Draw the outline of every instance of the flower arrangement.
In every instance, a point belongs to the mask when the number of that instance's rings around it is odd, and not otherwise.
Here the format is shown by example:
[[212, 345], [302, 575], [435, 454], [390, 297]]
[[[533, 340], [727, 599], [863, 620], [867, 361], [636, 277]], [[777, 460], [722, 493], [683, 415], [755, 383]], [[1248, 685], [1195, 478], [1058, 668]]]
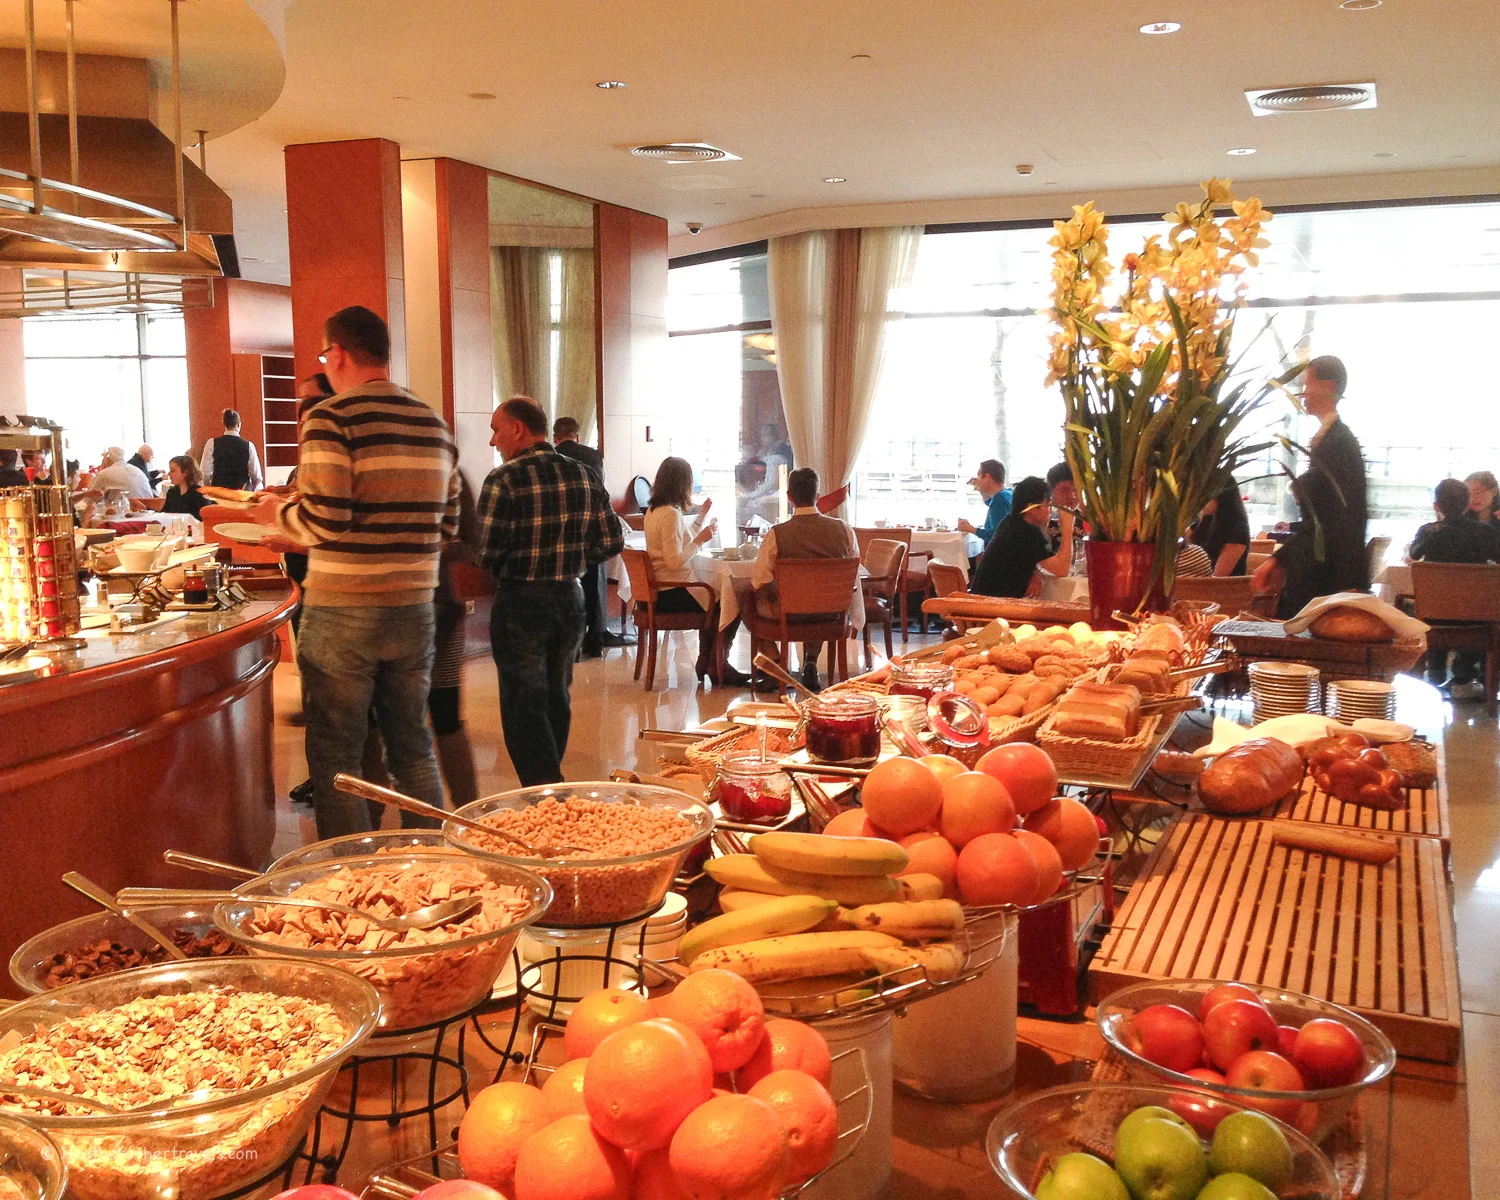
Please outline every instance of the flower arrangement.
[[1065, 404], [1065, 452], [1078, 491], [1080, 508], [1096, 540], [1153, 544], [1151, 581], [1170, 591], [1179, 539], [1207, 502], [1231, 483], [1236, 470], [1272, 444], [1254, 442], [1241, 429], [1248, 416], [1298, 368], [1252, 392], [1246, 383], [1224, 390], [1232, 371], [1228, 355], [1235, 314], [1246, 288], [1242, 279], [1227, 300], [1225, 285], [1259, 263], [1257, 251], [1268, 244], [1261, 231], [1271, 217], [1257, 199], [1235, 200], [1228, 180], [1211, 179], [1202, 185], [1205, 198], [1164, 215], [1171, 231], [1148, 237], [1141, 250], [1124, 256], [1125, 285], [1112, 307], [1105, 294], [1112, 276], [1105, 216], [1090, 203], [1075, 207], [1072, 220], [1054, 223], [1052, 322], [1048, 383], [1058, 382]]

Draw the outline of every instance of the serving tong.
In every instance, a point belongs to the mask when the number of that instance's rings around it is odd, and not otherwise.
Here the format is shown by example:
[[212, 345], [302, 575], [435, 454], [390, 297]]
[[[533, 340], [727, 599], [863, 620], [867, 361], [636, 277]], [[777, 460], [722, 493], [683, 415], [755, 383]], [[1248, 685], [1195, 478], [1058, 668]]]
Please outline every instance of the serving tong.
[[456, 897], [421, 907], [410, 913], [395, 917], [382, 917], [369, 911], [340, 903], [293, 896], [245, 894], [213, 889], [141, 888], [122, 888], [117, 898], [121, 904], [144, 906], [154, 904], [251, 904], [259, 907], [288, 906], [335, 912], [363, 918], [379, 928], [393, 932], [434, 928], [465, 918], [482, 905], [482, 896]]

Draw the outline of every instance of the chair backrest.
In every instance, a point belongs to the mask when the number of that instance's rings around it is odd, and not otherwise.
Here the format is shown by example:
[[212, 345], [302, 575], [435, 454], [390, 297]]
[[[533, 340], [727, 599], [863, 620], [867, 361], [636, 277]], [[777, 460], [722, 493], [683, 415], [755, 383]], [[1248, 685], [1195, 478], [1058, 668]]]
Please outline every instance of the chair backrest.
[[1369, 539], [1367, 546], [1367, 560], [1369, 573], [1372, 579], [1383, 565], [1384, 559], [1392, 540], [1389, 536], [1381, 535]]
[[1416, 561], [1411, 566], [1415, 616], [1422, 620], [1500, 622], [1500, 564], [1459, 564]]
[[966, 593], [967, 589], [965, 574], [960, 568], [933, 560], [927, 567], [927, 572], [936, 595], [942, 597]]
[[831, 514], [846, 501], [850, 489], [847, 483], [839, 488], [818, 498], [815, 503], [817, 511], [825, 515]]
[[1199, 577], [1177, 576], [1174, 582], [1172, 594], [1176, 599], [1213, 601], [1218, 603], [1222, 612], [1233, 614], [1248, 608], [1253, 597], [1253, 582], [1249, 575], [1218, 577]]
[[853, 527], [862, 560], [867, 553], [869, 543], [877, 539], [899, 541], [909, 548], [911, 543], [912, 533], [911, 527]]
[[645, 476], [637, 475], [631, 479], [625, 490], [621, 515], [646, 511], [649, 504], [651, 489], [651, 483]]
[[658, 590], [653, 567], [647, 551], [626, 547], [621, 553], [635, 602], [652, 605], [656, 602]]
[[873, 539], [862, 550], [861, 559], [869, 576], [865, 584], [873, 591], [883, 595], [888, 595], [897, 589], [904, 566], [906, 545], [897, 539]]
[[785, 616], [844, 613], [850, 605], [858, 578], [860, 562], [857, 558], [816, 558], [812, 559], [778, 559], [775, 571], [780, 611]]
[[621, 518], [629, 528], [637, 532], [644, 532], [644, 515], [641, 513], [624, 513], [619, 514]]

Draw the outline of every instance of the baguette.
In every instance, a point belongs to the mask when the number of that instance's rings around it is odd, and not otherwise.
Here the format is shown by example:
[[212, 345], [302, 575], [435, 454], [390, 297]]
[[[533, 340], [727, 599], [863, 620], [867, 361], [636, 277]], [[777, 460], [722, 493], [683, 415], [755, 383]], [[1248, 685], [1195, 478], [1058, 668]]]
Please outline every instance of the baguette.
[[1371, 836], [1326, 826], [1313, 826], [1298, 822], [1278, 820], [1272, 822], [1272, 835], [1273, 843], [1316, 853], [1327, 854], [1377, 865], [1387, 863], [1397, 856], [1397, 844], [1393, 839]]

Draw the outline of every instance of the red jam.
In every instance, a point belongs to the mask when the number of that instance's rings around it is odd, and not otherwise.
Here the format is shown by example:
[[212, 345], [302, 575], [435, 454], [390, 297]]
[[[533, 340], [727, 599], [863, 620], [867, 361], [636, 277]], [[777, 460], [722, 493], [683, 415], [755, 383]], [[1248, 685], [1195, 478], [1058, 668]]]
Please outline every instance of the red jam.
[[817, 762], [855, 766], [872, 765], [878, 760], [881, 744], [877, 705], [872, 698], [864, 696], [835, 696], [818, 696], [809, 703], [806, 733], [806, 746], [809, 756]]
[[728, 755], [720, 761], [711, 790], [711, 800], [718, 802], [723, 815], [728, 820], [750, 824], [770, 824], [784, 817], [791, 811], [791, 780], [774, 761], [762, 760], [756, 753]]
[[953, 685], [953, 672], [950, 666], [940, 664], [898, 664], [893, 666], [888, 692], [892, 696], [901, 695], [918, 696], [925, 700], [940, 692], [950, 690]]

